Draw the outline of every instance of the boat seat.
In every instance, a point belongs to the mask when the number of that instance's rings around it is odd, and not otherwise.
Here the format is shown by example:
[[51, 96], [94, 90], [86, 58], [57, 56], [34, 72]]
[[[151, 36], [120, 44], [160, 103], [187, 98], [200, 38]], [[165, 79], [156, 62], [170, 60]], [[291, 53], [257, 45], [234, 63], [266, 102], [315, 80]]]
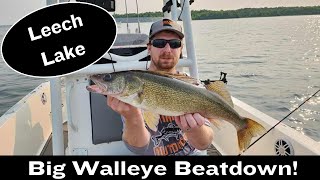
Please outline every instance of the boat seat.
[[[118, 34], [114, 44], [113, 45], [109, 52], [110, 53], [122, 56], [132, 56], [137, 54], [147, 49], [148, 37], [148, 35], [144, 34]], [[116, 63], [116, 61], [110, 60], [103, 57], [104, 58], [99, 59], [95, 64], [99, 64]], [[140, 61], [150, 61], [150, 57], [148, 54], [148, 56], [139, 60]]]
[[90, 93], [91, 120], [92, 126], [92, 140], [93, 144], [108, 143], [115, 141], [121, 141], [122, 139], [122, 133], [123, 125], [122, 120], [120, 115], [114, 111], [108, 106], [107, 105], [107, 99], [105, 96], [98, 94], [94, 93]]
[[132, 34], [128, 34], [118, 33], [115, 42], [113, 46], [122, 46], [139, 45], [147, 45], [148, 41], [148, 36], [149, 35], [140, 33]]
[[[116, 141], [122, 141], [122, 133], [123, 125], [121, 116], [116, 112], [111, 109], [107, 104], [107, 100], [106, 96], [100, 94], [94, 93], [89, 92], [90, 102], [91, 117], [92, 133], [92, 143], [96, 145], [103, 143], [108, 143]], [[109, 52], [115, 54], [123, 56], [131, 56], [141, 52], [147, 48], [145, 43], [144, 46], [140, 46], [130, 47], [125, 46], [118, 48], [112, 47]], [[118, 37], [117, 45], [122, 44], [126, 44], [122, 42], [128, 43], [130, 39], [133, 40], [132, 36], [133, 37], [140, 37], [140, 34], [119, 34]], [[100, 64], [111, 63], [112, 61], [102, 58], [95, 64]], [[150, 58], [148, 57], [144, 58], [139, 61], [146, 61]], [[123, 40], [123, 37], [128, 37], [126, 40]], [[91, 80], [90, 85], [94, 84]]]

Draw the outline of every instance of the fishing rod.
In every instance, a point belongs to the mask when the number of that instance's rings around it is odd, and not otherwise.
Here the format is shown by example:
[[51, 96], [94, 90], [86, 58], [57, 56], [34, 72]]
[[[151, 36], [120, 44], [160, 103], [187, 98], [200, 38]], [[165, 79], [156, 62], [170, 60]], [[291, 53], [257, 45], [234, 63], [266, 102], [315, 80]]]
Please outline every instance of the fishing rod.
[[317, 91], [303, 102], [296, 108], [287, 115], [281, 120], [272, 127], [266, 132], [256, 140], [250, 145], [249, 144], [248, 148], [238, 155], [239, 157], [242, 154], [252, 146], [264, 136], [268, 133], [278, 125], [289, 116], [298, 109], [304, 104], [318, 93], [320, 92], [320, 89]]

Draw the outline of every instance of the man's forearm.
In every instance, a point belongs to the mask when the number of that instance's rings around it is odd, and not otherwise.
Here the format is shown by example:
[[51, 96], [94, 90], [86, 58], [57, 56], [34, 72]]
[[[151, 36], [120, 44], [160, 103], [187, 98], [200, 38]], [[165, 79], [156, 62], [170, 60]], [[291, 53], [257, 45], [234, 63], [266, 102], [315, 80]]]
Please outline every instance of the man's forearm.
[[[143, 121], [142, 117], [130, 117], [131, 119], [125, 119], [125, 127], [123, 133], [123, 139], [130, 145], [136, 147], [143, 147], [149, 144], [150, 138], [150, 134], [148, 130], [147, 130]], [[133, 119], [134, 118], [142, 118], [140, 119]]]
[[212, 142], [213, 138], [213, 131], [211, 127], [204, 125], [197, 129], [193, 129], [190, 131], [186, 132], [186, 134], [187, 138], [191, 145], [197, 149], [201, 150], [205, 150], [209, 147]]

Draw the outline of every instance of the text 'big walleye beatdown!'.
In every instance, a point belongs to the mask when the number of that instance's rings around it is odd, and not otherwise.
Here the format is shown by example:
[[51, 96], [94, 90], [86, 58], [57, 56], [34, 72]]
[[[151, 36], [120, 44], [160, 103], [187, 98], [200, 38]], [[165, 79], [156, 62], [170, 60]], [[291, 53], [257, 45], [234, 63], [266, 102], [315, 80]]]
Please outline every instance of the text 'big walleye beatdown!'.
[[[80, 162], [74, 161], [70, 164], [65, 163], [57, 165], [53, 165], [49, 160], [45, 163], [41, 161], [29, 161], [29, 175], [33, 176], [38, 175], [51, 176], [55, 179], [64, 179], [69, 172], [63, 172], [67, 166], [72, 166], [77, 176], [78, 175], [115, 176], [123, 175], [132, 176], [140, 176], [142, 180], [147, 178], [151, 175], [164, 176], [168, 174], [181, 175], [213, 176], [238, 175], [246, 175], [250, 176], [255, 174], [260, 175], [297, 175], [297, 161], [293, 161], [292, 165], [256, 165], [244, 164], [240, 161], [237, 161], [237, 164], [228, 164], [225, 162], [215, 165], [208, 165], [192, 164], [187, 161], [174, 161], [174, 169], [170, 167], [166, 167], [165, 165], [140, 165], [128, 164], [124, 161], [116, 161], [112, 164], [105, 164], [99, 161], [95, 161], [91, 162], [87, 161]], [[167, 171], [175, 171], [169, 173]]]

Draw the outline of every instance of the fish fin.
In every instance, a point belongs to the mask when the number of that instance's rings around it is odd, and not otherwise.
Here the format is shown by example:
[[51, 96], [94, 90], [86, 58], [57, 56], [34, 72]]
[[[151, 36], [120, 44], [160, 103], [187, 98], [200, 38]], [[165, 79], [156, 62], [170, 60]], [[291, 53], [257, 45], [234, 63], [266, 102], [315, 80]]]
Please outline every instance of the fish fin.
[[230, 94], [226, 87], [224, 82], [222, 81], [213, 81], [215, 82], [210, 82], [207, 84], [205, 84], [205, 88], [210, 91], [214, 92], [221, 96], [231, 107], [234, 107], [234, 105]]
[[248, 148], [253, 137], [262, 135], [266, 130], [262, 125], [253, 120], [248, 118], [244, 118], [244, 121], [248, 122], [245, 124], [247, 124], [244, 128], [240, 129], [237, 131], [238, 141], [239, 148], [242, 152]]
[[218, 119], [208, 118], [207, 118], [211, 123], [212, 124], [218, 129], [221, 130], [221, 127], [223, 123], [224, 122]]
[[198, 85], [199, 85], [199, 84], [198, 80], [190, 76], [188, 76], [185, 74], [175, 74], [164, 71], [153, 71], [149, 73], [157, 74], [158, 75], [167, 77], [172, 78], [183, 81], [187, 83]]
[[160, 116], [159, 114], [156, 114], [152, 112], [148, 111], [143, 111], [143, 117], [145, 121], [145, 122], [150, 129], [154, 131], [157, 131], [157, 127], [159, 122]]

